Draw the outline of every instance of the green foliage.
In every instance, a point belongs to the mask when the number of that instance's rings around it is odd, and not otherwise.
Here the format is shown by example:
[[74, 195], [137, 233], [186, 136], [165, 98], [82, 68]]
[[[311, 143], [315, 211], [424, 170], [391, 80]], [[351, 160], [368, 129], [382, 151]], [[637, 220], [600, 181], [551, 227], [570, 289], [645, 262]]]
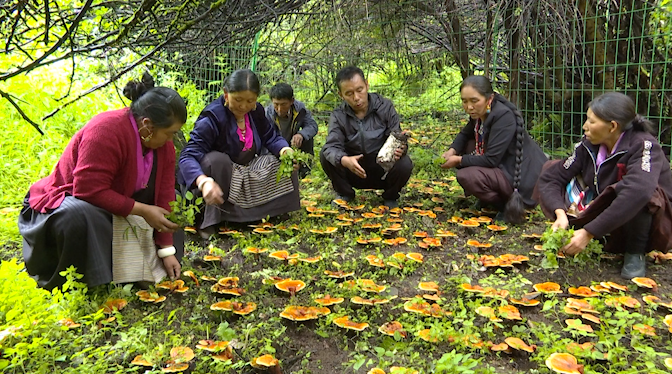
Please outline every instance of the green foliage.
[[179, 225], [180, 227], [193, 226], [197, 214], [200, 213], [200, 207], [203, 202], [203, 198], [199, 197], [194, 200], [193, 192], [187, 191], [183, 197], [178, 194], [175, 201], [170, 202], [171, 212], [166, 218], [171, 221]]
[[294, 170], [294, 164], [303, 165], [308, 165], [312, 159], [313, 156], [307, 153], [297, 149], [293, 149], [293, 151], [286, 152], [280, 156], [280, 165], [277, 174], [276, 180], [279, 181], [283, 178], [290, 178]]
[[[574, 234], [574, 229], [558, 229], [554, 231], [549, 227], [543, 234], [541, 239], [543, 243], [543, 248], [545, 256], [541, 263], [542, 267], [547, 269], [558, 268], [557, 254], [560, 249], [569, 243]], [[602, 246], [596, 239], [591, 239], [584, 250], [573, 256], [573, 262], [582, 266], [590, 262], [594, 262], [599, 261], [599, 256], [602, 252]]]
[[496, 372], [489, 368], [483, 368], [481, 362], [483, 358], [474, 359], [471, 354], [464, 354], [456, 352], [456, 350], [452, 350], [451, 352], [444, 353], [438, 361], [436, 362], [435, 373], [439, 374], [443, 373], [447, 374], [460, 373], [471, 374], [476, 373], [489, 374], [493, 374]]

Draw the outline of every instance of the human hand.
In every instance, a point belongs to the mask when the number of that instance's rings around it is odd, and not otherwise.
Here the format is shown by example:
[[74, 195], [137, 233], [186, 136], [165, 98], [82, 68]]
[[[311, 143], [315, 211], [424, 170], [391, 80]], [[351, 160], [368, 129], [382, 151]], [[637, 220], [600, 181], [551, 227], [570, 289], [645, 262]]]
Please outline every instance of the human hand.
[[202, 192], [203, 198], [206, 204], [211, 205], [219, 205], [224, 203], [223, 194], [220, 186], [214, 181], [208, 181], [203, 184], [201, 192]]
[[551, 228], [553, 232], [557, 231], [558, 228], [562, 229], [566, 229], [569, 225], [568, 219], [566, 214], [563, 209], [558, 209], [555, 211], [556, 217], [556, 221], [552, 224]]
[[364, 179], [367, 177], [364, 169], [360, 166], [359, 161], [363, 158], [362, 154], [354, 156], [343, 156], [341, 160], [341, 165], [349, 170], [354, 174], [360, 178]]
[[394, 160], [397, 161], [403, 156], [407, 148], [407, 146], [405, 145], [403, 145], [399, 148], [395, 149], [394, 154]]
[[174, 232], [179, 226], [179, 225], [168, 220], [165, 216], [169, 214], [170, 212], [163, 208], [158, 206], [150, 205], [145, 205], [145, 206], [141, 215], [150, 226], [155, 229], [159, 232]]
[[441, 165], [441, 168], [448, 169], [456, 167], [460, 165], [462, 158], [463, 157], [459, 156], [452, 155], [447, 158], [445, 163]]
[[584, 229], [576, 230], [569, 243], [558, 251], [567, 255], [573, 256], [579, 253], [585, 249], [588, 243], [594, 236]]
[[442, 158], [446, 160], [447, 160], [452, 156], [456, 155], [456, 153], [455, 149], [451, 148], [450, 149], [442, 154]]
[[173, 280], [180, 278], [181, 267], [180, 263], [174, 255], [172, 255], [162, 258], [164, 268], [166, 271], [170, 279]]
[[300, 148], [304, 139], [302, 135], [297, 133], [291, 138], [291, 142], [290, 143], [292, 147]]

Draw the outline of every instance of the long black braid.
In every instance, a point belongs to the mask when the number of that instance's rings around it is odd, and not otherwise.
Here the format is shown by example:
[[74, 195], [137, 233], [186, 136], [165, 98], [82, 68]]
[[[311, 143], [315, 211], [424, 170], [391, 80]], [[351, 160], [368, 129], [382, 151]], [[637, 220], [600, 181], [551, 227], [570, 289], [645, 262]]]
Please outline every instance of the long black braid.
[[[516, 106], [501, 95], [493, 91], [491, 83], [485, 76], [470, 76], [464, 79], [460, 87], [460, 92], [466, 85], [472, 87], [482, 95], [486, 97], [493, 96], [493, 102], [497, 102], [503, 104], [513, 112], [516, 120], [516, 152], [515, 169], [513, 179], [513, 192], [505, 206], [504, 213], [504, 217], [507, 222], [518, 224], [526, 221], [525, 207], [522, 197], [519, 192], [519, 188], [521, 183], [521, 169], [523, 158], [523, 147], [526, 134], [524, 122], [522, 114]], [[489, 131], [486, 127], [484, 131], [484, 138], [487, 139]]]
[[494, 99], [498, 102], [503, 104], [514, 113], [516, 121], [516, 153], [515, 166], [513, 178], [513, 192], [506, 204], [504, 212], [504, 217], [507, 222], [518, 224], [526, 221], [526, 214], [523, 199], [519, 191], [521, 180], [521, 169], [523, 158], [523, 148], [525, 136], [525, 131], [524, 120], [520, 111], [516, 106], [501, 95], [496, 92]]

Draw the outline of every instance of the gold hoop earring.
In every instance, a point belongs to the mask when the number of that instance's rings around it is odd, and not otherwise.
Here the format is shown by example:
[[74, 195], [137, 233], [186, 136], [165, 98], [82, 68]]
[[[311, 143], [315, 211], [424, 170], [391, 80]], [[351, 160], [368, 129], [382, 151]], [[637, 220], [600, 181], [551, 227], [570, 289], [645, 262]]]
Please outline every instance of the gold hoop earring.
[[148, 128], [144, 127], [138, 131], [138, 133], [142, 141], [146, 143], [147, 142], [149, 142], [152, 138], [153, 134], [152, 132], [148, 130], [149, 131], [149, 135], [145, 136], [142, 136], [141, 132], [139, 132], [143, 129], [147, 129]]

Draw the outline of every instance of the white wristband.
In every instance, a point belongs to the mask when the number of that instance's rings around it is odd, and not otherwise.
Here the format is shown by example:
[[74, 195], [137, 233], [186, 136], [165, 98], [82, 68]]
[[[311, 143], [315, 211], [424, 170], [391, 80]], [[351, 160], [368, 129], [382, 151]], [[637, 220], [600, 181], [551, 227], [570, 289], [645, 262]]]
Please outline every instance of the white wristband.
[[174, 255], [176, 254], [176, 250], [174, 246], [172, 246], [163, 248], [157, 250], [157, 255], [159, 258], [163, 258]]
[[199, 184], [198, 182], [198, 190], [201, 191], [202, 191], [203, 186], [208, 182], [214, 182], [214, 179], [211, 177], [205, 177], [207, 178], [203, 178]]
[[285, 154], [288, 151], [293, 151], [291, 147], [284, 147], [280, 150], [279, 155], [283, 156], [281, 155]]

